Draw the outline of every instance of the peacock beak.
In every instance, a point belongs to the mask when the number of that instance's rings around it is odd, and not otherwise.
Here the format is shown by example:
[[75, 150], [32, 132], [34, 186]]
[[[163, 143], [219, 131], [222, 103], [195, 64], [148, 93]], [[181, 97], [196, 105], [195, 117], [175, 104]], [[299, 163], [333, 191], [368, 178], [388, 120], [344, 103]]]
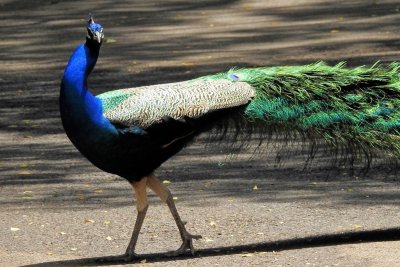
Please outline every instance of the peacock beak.
[[102, 41], [104, 37], [104, 36], [103, 32], [95, 32], [93, 37], [94, 39], [95, 40], [100, 44]]

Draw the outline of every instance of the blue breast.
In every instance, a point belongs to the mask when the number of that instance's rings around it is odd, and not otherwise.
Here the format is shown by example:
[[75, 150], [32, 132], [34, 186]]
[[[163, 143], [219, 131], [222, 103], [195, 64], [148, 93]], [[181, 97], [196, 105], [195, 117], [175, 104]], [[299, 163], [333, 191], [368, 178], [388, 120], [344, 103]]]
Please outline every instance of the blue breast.
[[98, 55], [98, 51], [94, 51], [86, 45], [80, 45], [74, 52], [69, 61], [63, 76], [60, 93], [60, 111], [63, 125], [68, 136], [77, 148], [86, 155], [93, 145], [104, 145], [117, 136], [117, 131], [113, 125], [103, 116], [101, 100], [91, 94], [87, 87], [87, 78], [96, 63]]

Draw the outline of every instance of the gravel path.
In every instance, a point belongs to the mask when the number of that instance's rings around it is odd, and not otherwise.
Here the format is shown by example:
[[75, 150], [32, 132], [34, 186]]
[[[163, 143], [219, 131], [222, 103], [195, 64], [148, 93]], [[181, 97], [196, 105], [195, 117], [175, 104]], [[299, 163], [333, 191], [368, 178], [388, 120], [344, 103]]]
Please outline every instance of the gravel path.
[[[100, 171], [79, 155], [63, 133], [58, 112], [58, 92], [61, 73], [72, 51], [85, 37], [84, 22], [89, 11], [104, 26], [107, 40], [103, 46], [97, 66], [90, 80], [90, 86], [96, 94], [112, 89], [183, 80], [228, 69], [233, 66], [287, 65], [304, 64], [322, 60], [332, 63], [344, 60], [351, 66], [400, 60], [398, 36], [399, 32], [400, 4], [396, 1], [325, 1], [321, 0], [281, 1], [177, 1], [114, 1], [2, 0], [0, 4], [0, 93], [0, 266], [97, 266], [96, 258], [121, 254], [129, 241], [136, 214], [132, 189], [126, 181]], [[274, 143], [264, 149], [269, 153], [253, 154], [251, 146], [240, 154], [220, 148], [204, 147], [205, 138], [200, 139], [163, 165], [157, 172], [161, 179], [170, 181], [169, 187], [177, 198], [177, 206], [191, 233], [203, 235], [203, 239], [196, 241], [197, 255], [174, 258], [166, 257], [161, 253], [179, 248], [179, 234], [167, 209], [153, 195], [136, 251], [144, 255], [137, 265], [161, 266], [400, 266], [400, 178], [395, 171], [389, 172], [378, 160], [366, 177], [341, 167], [329, 168], [329, 159], [321, 157], [306, 171], [302, 171], [306, 158], [305, 154], [282, 155], [285, 164], [277, 164]]]

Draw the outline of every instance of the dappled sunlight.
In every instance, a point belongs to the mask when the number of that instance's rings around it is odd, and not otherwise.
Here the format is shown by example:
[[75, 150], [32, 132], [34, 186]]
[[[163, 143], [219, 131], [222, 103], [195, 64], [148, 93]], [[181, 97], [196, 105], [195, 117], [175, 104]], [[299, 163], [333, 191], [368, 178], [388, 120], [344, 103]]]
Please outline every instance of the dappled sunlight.
[[[96, 266], [95, 257], [122, 253], [131, 233], [136, 214], [134, 195], [130, 184], [120, 178], [97, 169], [80, 154], [67, 138], [61, 125], [58, 103], [60, 81], [64, 67], [76, 46], [85, 40], [85, 22], [89, 13], [105, 28], [105, 40], [95, 69], [89, 80], [89, 89], [96, 94], [115, 89], [181, 81], [238, 67], [269, 66], [306, 64], [322, 60], [332, 64], [345, 60], [349, 66], [371, 65], [380, 60], [383, 64], [400, 60], [398, 29], [400, 6], [398, 1], [332, 1], [328, 0], [298, 1], [217, 0], [193, 1], [113, 1], [7, 0], [0, 4], [1, 27], [0, 34], [0, 221], [3, 226], [0, 231], [5, 249], [0, 249], [0, 258], [13, 262], [18, 256], [19, 264], [81, 258], [85, 260], [60, 262], [60, 267], [88, 263]], [[156, 175], [171, 189], [179, 210], [193, 232], [205, 236], [195, 244], [200, 250], [200, 256], [191, 262], [186, 255], [182, 259], [199, 266], [206, 266], [204, 259], [215, 257], [213, 264], [233, 263], [235, 258], [240, 266], [253, 264], [262, 255], [265, 265], [273, 263], [299, 265], [297, 261], [272, 250], [297, 250], [319, 267], [327, 256], [344, 255], [349, 250], [375, 252], [378, 244], [368, 250], [352, 247], [318, 249], [318, 247], [349, 243], [391, 240], [398, 235], [400, 196], [398, 165], [379, 158], [373, 161], [369, 172], [365, 173], [365, 159], [359, 158], [351, 169], [348, 159], [338, 160], [326, 151], [325, 144], [318, 144], [318, 155], [311, 161], [307, 141], [294, 139], [287, 143], [276, 136], [259, 148], [257, 139], [251, 139], [248, 146], [232, 146], [227, 142], [210, 141], [207, 135], [203, 135], [156, 170]], [[139, 243], [139, 251], [145, 253], [149, 261], [177, 263], [159, 253], [178, 247], [180, 238], [167, 208], [154, 194], [149, 194], [150, 208]], [[381, 232], [373, 229], [394, 228]], [[251, 254], [261, 250], [264, 254]], [[339, 262], [349, 263], [340, 257]]]

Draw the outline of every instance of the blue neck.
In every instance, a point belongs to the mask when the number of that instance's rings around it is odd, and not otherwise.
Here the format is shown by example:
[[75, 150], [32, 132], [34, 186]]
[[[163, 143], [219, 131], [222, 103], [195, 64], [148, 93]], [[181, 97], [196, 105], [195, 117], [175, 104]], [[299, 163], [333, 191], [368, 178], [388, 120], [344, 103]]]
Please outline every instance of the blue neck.
[[88, 42], [77, 47], [70, 59], [64, 73], [62, 80], [60, 94], [60, 111], [63, 125], [68, 136], [75, 145], [78, 143], [95, 143], [97, 140], [117, 133], [115, 127], [103, 116], [101, 100], [91, 94], [87, 87], [87, 80], [88, 76], [94, 67], [98, 57], [100, 45], [92, 45]]

